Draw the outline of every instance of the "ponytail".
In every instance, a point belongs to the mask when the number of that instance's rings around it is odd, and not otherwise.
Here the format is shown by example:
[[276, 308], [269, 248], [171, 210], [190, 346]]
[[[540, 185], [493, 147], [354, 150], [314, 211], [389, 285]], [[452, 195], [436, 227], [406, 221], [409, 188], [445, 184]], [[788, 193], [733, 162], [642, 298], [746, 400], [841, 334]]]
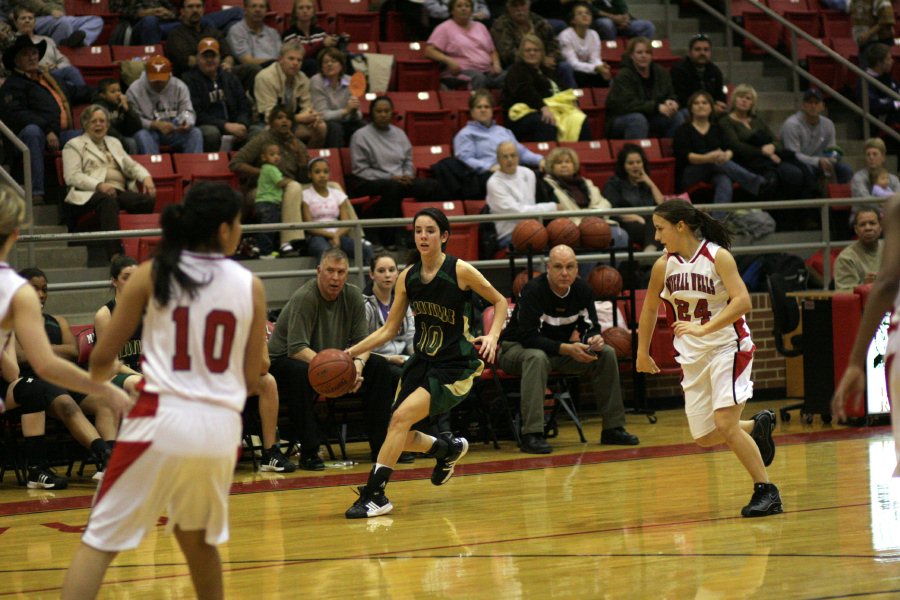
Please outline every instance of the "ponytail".
[[726, 249], [730, 249], [731, 241], [731, 235], [721, 222], [714, 218], [704, 211], [699, 210], [689, 202], [679, 199], [674, 199], [663, 202], [655, 208], [654, 213], [672, 224], [676, 224], [682, 221], [694, 232], [695, 236], [704, 238]]
[[192, 299], [198, 290], [209, 282], [192, 279], [180, 266], [180, 257], [183, 250], [223, 252], [232, 250], [220, 247], [218, 239], [219, 226], [223, 223], [231, 223], [240, 214], [242, 200], [239, 194], [223, 182], [199, 182], [192, 185], [182, 204], [167, 206], [161, 216], [162, 238], [158, 254], [154, 259], [152, 275], [154, 299], [162, 306], [167, 305], [173, 294], [172, 281]]

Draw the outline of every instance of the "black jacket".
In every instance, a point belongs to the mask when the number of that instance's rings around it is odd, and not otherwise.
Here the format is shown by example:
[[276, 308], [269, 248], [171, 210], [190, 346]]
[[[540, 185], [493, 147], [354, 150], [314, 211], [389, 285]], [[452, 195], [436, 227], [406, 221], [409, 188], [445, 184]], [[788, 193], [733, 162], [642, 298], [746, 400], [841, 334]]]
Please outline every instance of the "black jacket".
[[[553, 75], [543, 68], [539, 71], [519, 60], [508, 68], [502, 91], [501, 101], [505, 114], [509, 112], [510, 107], [517, 103], [524, 103], [533, 109], [540, 110], [544, 106], [543, 99], [553, 95], [551, 81]], [[564, 87], [554, 78], [560, 90]]]
[[[0, 89], [0, 113], [4, 122], [12, 131], [17, 133], [29, 125], [34, 124], [40, 127], [45, 134], [52, 132], [59, 135], [61, 128], [60, 120], [61, 110], [59, 105], [51, 92], [41, 85], [18, 72], [13, 72]], [[78, 127], [72, 122], [73, 129]]]
[[715, 101], [726, 102], [726, 96], [724, 90], [724, 79], [721, 70], [711, 62], [706, 65], [702, 79], [693, 64], [687, 56], [682, 61], [673, 66], [669, 72], [679, 105], [683, 108], [688, 108], [687, 101], [693, 93], [703, 90], [709, 93]]
[[108, 110], [110, 114], [109, 130], [108, 135], [115, 137], [121, 141], [125, 137], [131, 137], [143, 128], [141, 120], [133, 105], [129, 107], [129, 111], [124, 111], [118, 106], [111, 103], [100, 97], [95, 97], [93, 102], [102, 106]]
[[185, 73], [182, 79], [189, 89], [192, 104], [197, 116], [197, 125], [213, 125], [223, 132], [225, 122], [240, 123], [248, 127], [251, 123], [250, 112], [250, 106], [241, 83], [236, 76], [219, 68], [219, 73], [216, 83], [206, 76], [195, 66]]

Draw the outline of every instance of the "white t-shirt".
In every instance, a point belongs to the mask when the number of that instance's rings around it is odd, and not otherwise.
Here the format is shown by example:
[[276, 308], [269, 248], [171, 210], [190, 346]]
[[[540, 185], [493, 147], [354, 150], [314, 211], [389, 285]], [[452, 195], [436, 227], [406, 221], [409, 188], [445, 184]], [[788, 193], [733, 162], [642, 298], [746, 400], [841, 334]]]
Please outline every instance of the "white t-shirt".
[[[303, 202], [308, 206], [312, 222], [330, 221], [339, 220], [340, 216], [340, 207], [343, 202], [347, 201], [348, 197], [342, 190], [328, 186], [328, 195], [324, 197], [319, 194], [311, 185], [302, 191], [302, 196]], [[329, 231], [334, 231], [336, 228], [328, 228]]]

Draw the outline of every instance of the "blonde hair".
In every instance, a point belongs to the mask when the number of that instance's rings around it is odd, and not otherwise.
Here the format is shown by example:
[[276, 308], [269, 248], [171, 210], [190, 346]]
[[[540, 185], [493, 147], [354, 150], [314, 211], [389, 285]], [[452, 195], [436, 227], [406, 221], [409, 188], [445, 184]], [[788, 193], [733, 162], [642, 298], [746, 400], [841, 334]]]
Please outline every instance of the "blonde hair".
[[524, 59], [524, 44], [529, 43], [536, 45], [540, 50], [542, 55], [546, 55], [546, 51], [544, 42], [539, 37], [532, 33], [529, 33], [524, 35], [518, 47], [517, 56], [520, 59]]
[[573, 163], [575, 173], [579, 172], [580, 162], [577, 154], [572, 148], [566, 147], [557, 147], [550, 152], [545, 161], [545, 171], [553, 176], [553, 169], [557, 162], [559, 162], [562, 157], [568, 156]]
[[24, 222], [25, 216], [25, 202], [23, 197], [13, 188], [7, 184], [0, 182], [0, 245], [6, 242], [7, 237], [11, 234]]
[[732, 93], [729, 105], [729, 112], [734, 111], [736, 97], [749, 95], [752, 101], [752, 106], [748, 112], [749, 116], [755, 116], [757, 111], [757, 105], [758, 95], [754, 87], [747, 84], [738, 84]]
[[864, 151], [870, 148], [877, 149], [884, 157], [887, 154], [885, 142], [879, 138], [871, 138], [865, 141], [864, 147]]

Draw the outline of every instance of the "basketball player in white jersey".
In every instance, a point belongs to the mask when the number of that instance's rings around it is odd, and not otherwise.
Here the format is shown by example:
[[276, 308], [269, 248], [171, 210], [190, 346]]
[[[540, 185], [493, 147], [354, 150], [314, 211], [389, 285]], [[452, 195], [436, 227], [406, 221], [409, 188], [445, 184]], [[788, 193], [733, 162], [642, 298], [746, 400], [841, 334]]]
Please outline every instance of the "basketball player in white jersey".
[[25, 391], [18, 394], [19, 372], [13, 338], [14, 333], [38, 377], [55, 385], [87, 394], [96, 394], [100, 401], [108, 404], [118, 418], [129, 404], [128, 397], [119, 389], [107, 382], [95, 382], [82, 369], [54, 354], [46, 333], [40, 303], [34, 288], [14, 271], [6, 261], [19, 235], [19, 229], [25, 217], [25, 201], [14, 189], [0, 184], [0, 357], [0, 411], [19, 409], [25, 434], [33, 424], [30, 418], [39, 414], [42, 425], [45, 405], [38, 406], [41, 400]]
[[892, 309], [888, 341], [885, 372], [892, 413], [892, 425], [898, 464], [894, 472], [894, 477], [900, 477], [900, 382], [900, 195], [894, 195], [886, 203], [882, 221], [885, 240], [882, 264], [870, 291], [859, 328], [849, 359], [849, 364], [835, 392], [832, 403], [832, 413], [841, 419], [846, 418], [848, 404], [856, 407], [855, 415], [860, 413], [859, 404], [863, 402], [866, 383], [865, 361], [868, 347], [885, 313]]
[[241, 237], [241, 196], [223, 183], [194, 183], [182, 204], [167, 207], [161, 218], [162, 240], [158, 257], [141, 265], [132, 275], [115, 310], [107, 333], [99, 339], [90, 359], [91, 377], [106, 382], [113, 374], [116, 356], [143, 318], [142, 342], [144, 382], [139, 386], [140, 397], [123, 422], [112, 458], [97, 494], [87, 528], [64, 581], [62, 599], [95, 598], [108, 565], [119, 551], [136, 547], [164, 511], [186, 557], [196, 593], [202, 599], [223, 597], [222, 571], [217, 546], [228, 539], [228, 495], [241, 434], [241, 412], [247, 395], [255, 390], [262, 364], [266, 301], [261, 281], [226, 256], [233, 254]]
[[664, 300], [675, 335], [676, 359], [682, 367], [686, 411], [692, 436], [702, 448], [726, 443], [754, 480], [754, 490], [751, 500], [740, 512], [745, 517], [757, 517], [783, 512], [778, 488], [770, 482], [765, 468], [774, 455], [773, 429], [775, 413], [763, 411], [750, 420], [740, 420], [745, 403], [752, 395], [753, 384], [750, 378], [754, 348], [744, 316], [751, 307], [749, 294], [740, 276], [733, 257], [728, 251], [730, 237], [722, 224], [684, 200], [670, 200], [656, 207], [653, 216], [655, 239], [665, 247], [665, 252], [654, 264], [639, 323], [637, 368], [640, 372], [657, 373], [659, 369], [649, 354], [649, 347], [656, 321], [659, 301]]

